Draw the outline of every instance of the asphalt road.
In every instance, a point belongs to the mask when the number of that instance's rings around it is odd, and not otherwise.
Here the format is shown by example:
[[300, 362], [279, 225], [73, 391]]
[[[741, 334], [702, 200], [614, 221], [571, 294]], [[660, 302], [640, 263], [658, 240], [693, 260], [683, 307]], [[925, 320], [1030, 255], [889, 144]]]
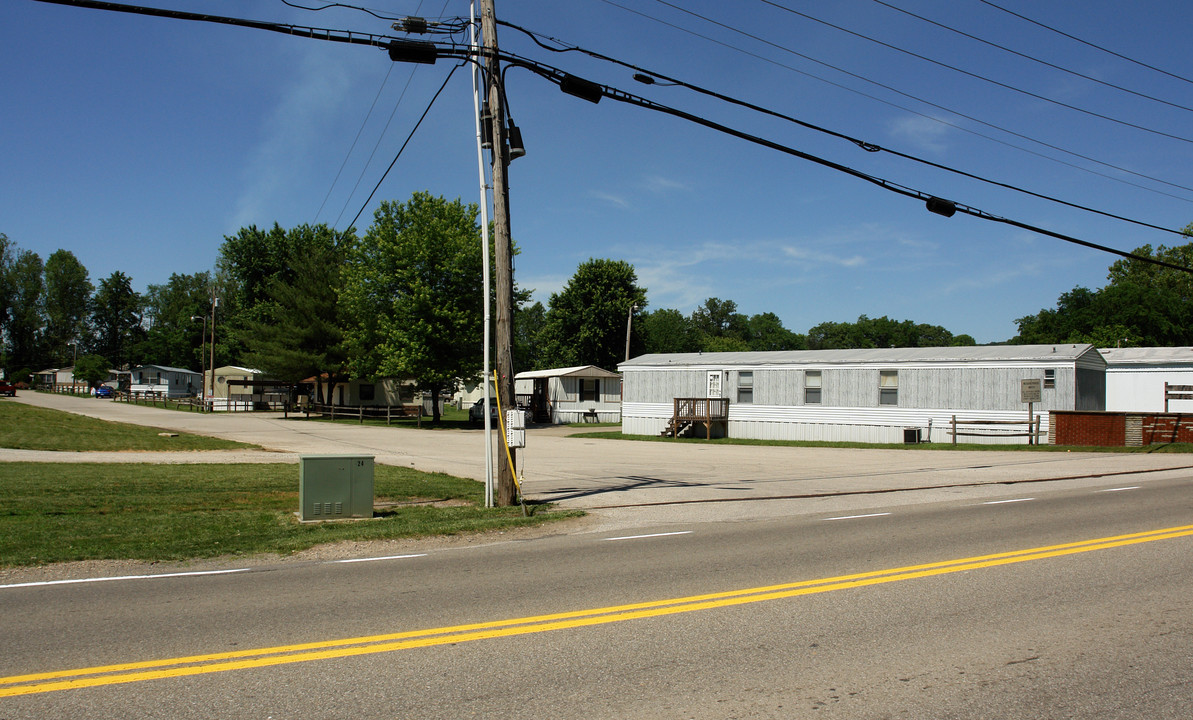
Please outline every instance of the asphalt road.
[[695, 718], [1009, 718], [1187, 718], [1193, 703], [1193, 476], [1171, 473], [1021, 484], [993, 497], [983, 487], [955, 488], [945, 495], [919, 491], [872, 496], [856, 515], [810, 499], [768, 500], [771, 517], [648, 523], [629, 533], [592, 527], [545, 537], [444, 547], [411, 545], [385, 558], [193, 568], [228, 573], [0, 587], [0, 718]]

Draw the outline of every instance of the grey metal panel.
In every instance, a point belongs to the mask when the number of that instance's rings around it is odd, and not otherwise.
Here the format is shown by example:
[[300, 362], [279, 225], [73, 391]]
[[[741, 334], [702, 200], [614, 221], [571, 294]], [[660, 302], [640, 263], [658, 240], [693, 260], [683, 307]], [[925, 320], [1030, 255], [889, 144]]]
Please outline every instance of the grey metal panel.
[[374, 457], [355, 455], [302, 455], [299, 462], [300, 478], [300, 520], [319, 520], [353, 518], [369, 518], [373, 517], [374, 493]]
[[1077, 395], [1074, 409], [1085, 411], [1104, 411], [1106, 406], [1106, 379], [1104, 373], [1079, 367], [1076, 371], [1076, 391]]

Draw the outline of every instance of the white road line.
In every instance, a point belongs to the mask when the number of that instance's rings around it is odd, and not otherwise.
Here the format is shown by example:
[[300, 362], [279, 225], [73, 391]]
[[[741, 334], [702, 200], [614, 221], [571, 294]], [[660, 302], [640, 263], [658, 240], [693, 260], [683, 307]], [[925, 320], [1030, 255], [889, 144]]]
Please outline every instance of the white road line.
[[218, 575], [246, 572], [249, 568], [227, 570], [183, 572], [148, 575], [141, 575], [121, 576], [44, 581], [21, 583], [5, 585], [0, 585], [0, 589], [5, 589], [59, 585], [117, 581], [203, 576]]
[[603, 541], [630, 540], [680, 535], [690, 534], [694, 531], [680, 531], [676, 532], [658, 533], [632, 536], [625, 536], [599, 539]]
[[990, 501], [982, 503], [984, 505], [992, 505], [1023, 502], [1032, 501], [1036, 498], [1018, 498], [1016, 499], [1001, 500], [995, 501]]
[[1129, 490], [1140, 489], [1142, 486], [1130, 486], [1126, 487], [1121, 487], [1117, 488], [1105, 489], [1097, 491], [1098, 492], [1116, 492]]
[[375, 557], [349, 559], [330, 561], [333, 563], [355, 563], [377, 561], [405, 559], [423, 557], [427, 557], [426, 553], [421, 554], [415, 554]]
[[835, 517], [824, 518], [825, 521], [842, 520], [856, 519], [878, 517], [890, 515], [892, 513], [886, 512], [878, 513]]

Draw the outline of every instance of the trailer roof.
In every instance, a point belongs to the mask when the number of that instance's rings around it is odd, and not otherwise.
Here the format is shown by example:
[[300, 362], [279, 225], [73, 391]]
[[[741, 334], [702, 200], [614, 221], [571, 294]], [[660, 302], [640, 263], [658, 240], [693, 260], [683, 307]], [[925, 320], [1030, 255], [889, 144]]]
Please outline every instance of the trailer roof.
[[1091, 344], [1059, 344], [1055, 345], [998, 345], [918, 348], [884, 348], [784, 351], [651, 354], [639, 356], [619, 364], [619, 368], [674, 366], [748, 366], [818, 364], [886, 364], [952, 362], [973, 362], [1076, 361], [1091, 353], [1096, 357], [1098, 352]]

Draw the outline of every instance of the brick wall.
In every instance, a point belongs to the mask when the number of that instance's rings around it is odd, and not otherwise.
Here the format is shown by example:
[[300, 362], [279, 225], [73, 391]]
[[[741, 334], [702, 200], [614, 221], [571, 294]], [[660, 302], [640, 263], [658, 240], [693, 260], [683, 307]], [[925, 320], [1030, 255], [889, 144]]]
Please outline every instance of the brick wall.
[[1050, 415], [1050, 426], [1049, 441], [1055, 445], [1092, 446], [1136, 446], [1177, 442], [1193, 444], [1193, 415], [1177, 413], [1126, 413], [1104, 412], [1052, 411]]
[[1095, 446], [1124, 446], [1126, 442], [1126, 413], [1052, 411], [1050, 415], [1050, 441], [1056, 445]]
[[1144, 445], [1176, 442], [1185, 443], [1193, 443], [1193, 416], [1177, 413], [1143, 415], [1142, 434], [1142, 440]]

